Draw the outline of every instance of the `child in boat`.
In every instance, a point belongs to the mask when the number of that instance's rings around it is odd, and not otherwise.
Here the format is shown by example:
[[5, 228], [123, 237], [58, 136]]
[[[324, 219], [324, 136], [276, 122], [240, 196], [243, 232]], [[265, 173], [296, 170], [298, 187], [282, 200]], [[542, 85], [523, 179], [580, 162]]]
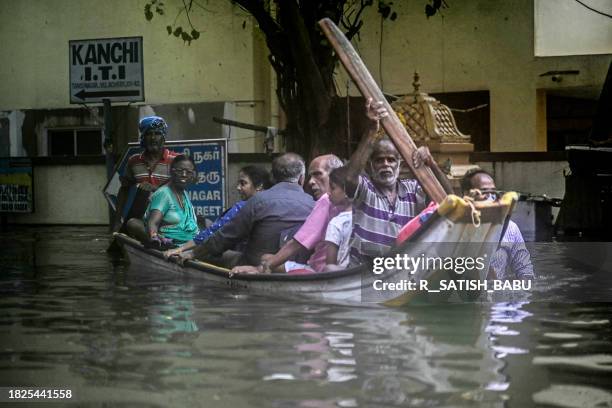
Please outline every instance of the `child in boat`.
[[346, 178], [347, 168], [342, 167], [333, 170], [329, 176], [330, 187], [329, 194], [329, 200], [341, 211], [338, 215], [331, 219], [327, 227], [325, 238], [327, 249], [326, 265], [323, 270], [324, 272], [333, 271], [344, 269], [348, 266], [349, 262], [350, 239], [352, 230], [352, 204], [345, 191], [344, 182]]

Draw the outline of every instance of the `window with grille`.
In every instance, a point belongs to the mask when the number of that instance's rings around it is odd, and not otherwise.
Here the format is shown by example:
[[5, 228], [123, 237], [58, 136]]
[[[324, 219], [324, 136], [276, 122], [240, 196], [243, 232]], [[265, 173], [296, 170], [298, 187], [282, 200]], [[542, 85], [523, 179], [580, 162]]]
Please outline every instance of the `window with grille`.
[[80, 156], [99, 155], [103, 154], [103, 135], [101, 129], [49, 129], [47, 132], [47, 151], [49, 156]]

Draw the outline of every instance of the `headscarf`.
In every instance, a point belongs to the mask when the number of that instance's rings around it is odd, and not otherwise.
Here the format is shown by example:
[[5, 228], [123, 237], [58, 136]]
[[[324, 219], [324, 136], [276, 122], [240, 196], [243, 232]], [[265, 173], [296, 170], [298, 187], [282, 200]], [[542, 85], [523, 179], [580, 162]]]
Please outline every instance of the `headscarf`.
[[149, 131], [153, 130], [161, 132], [165, 140], [165, 138], [168, 132], [168, 126], [163, 118], [158, 116], [149, 116], [141, 119], [139, 123], [140, 143], [141, 147], [144, 147], [144, 135]]

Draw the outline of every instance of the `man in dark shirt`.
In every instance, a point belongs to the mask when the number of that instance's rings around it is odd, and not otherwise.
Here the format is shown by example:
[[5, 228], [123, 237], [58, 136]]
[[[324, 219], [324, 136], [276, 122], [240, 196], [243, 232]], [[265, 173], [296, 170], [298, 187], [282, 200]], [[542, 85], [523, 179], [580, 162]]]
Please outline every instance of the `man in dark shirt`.
[[234, 247], [239, 243], [246, 240], [246, 247], [240, 259], [236, 259], [225, 265], [231, 267], [237, 264], [247, 265], [259, 265], [262, 253], [276, 253], [279, 248], [279, 239], [281, 231], [294, 227], [303, 223], [314, 207], [314, 202], [311, 196], [305, 193], [302, 187], [305, 176], [305, 162], [299, 155], [292, 153], [287, 153], [276, 158], [272, 164], [272, 174], [277, 183], [272, 188], [258, 193], [248, 201], [235, 218], [225, 225], [206, 241], [194, 250], [194, 257], [201, 259], [208, 259], [221, 256], [223, 252]]

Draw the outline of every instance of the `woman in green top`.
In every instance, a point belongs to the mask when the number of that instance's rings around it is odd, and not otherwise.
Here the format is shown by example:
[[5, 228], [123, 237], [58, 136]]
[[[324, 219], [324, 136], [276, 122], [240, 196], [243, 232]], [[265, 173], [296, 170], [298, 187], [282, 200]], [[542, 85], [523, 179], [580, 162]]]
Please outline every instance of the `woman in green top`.
[[150, 244], [159, 247], [167, 247], [171, 244], [179, 245], [189, 241], [198, 233], [198, 226], [194, 210], [185, 188], [194, 180], [195, 172], [195, 166], [192, 160], [184, 155], [178, 155], [170, 165], [170, 179], [168, 183], [160, 188], [152, 195], [144, 217], [144, 224], [134, 225], [134, 223], [128, 223], [128, 229], [132, 231], [131, 235], [139, 237], [144, 241], [148, 240]]

